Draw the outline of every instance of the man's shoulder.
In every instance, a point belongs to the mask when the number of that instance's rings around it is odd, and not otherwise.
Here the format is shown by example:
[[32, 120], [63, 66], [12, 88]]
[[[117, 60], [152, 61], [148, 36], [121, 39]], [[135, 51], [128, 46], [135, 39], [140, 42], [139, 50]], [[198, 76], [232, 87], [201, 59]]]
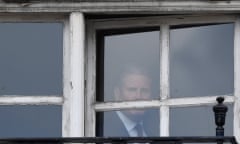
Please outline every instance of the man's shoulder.
[[116, 112], [105, 112], [104, 115], [104, 135], [107, 136], [127, 136], [128, 134], [124, 126], [124, 125], [118, 116]]

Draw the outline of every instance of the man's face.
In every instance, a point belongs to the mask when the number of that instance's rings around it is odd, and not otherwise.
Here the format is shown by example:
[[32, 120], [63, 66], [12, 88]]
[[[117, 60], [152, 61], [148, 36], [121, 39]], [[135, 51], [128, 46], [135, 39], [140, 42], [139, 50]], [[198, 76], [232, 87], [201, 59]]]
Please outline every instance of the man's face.
[[[114, 91], [116, 96], [117, 94], [118, 100], [125, 101], [142, 100], [146, 100], [150, 99], [151, 95], [150, 80], [147, 76], [140, 74], [129, 74], [124, 77], [122, 81], [122, 85]], [[125, 113], [126, 115], [131, 116], [138, 117], [143, 115], [144, 114], [144, 110], [127, 110]]]

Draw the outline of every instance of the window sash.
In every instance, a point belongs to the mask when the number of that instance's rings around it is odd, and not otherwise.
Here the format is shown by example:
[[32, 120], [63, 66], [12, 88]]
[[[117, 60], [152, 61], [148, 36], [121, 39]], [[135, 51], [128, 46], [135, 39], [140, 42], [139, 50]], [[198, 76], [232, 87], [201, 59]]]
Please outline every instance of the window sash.
[[[11, 95], [0, 95], [0, 105], [63, 105], [63, 109], [62, 128], [63, 126], [64, 127], [66, 123], [66, 119], [68, 114], [66, 114], [68, 108], [65, 105], [65, 97], [68, 97], [66, 88], [67, 70], [66, 64], [68, 59], [69, 55], [67, 52], [69, 48], [69, 43], [68, 39], [69, 37], [69, 33], [67, 30], [69, 26], [67, 25], [68, 21], [66, 15], [62, 14], [35, 14], [31, 13], [29, 14], [14, 13], [10, 14], [1, 14], [0, 17], [0, 23], [52, 23], [50, 22], [57, 23], [62, 23], [63, 25], [63, 32], [64, 30], [63, 38], [63, 42], [64, 44], [62, 49], [63, 51], [63, 61], [64, 65], [63, 70], [63, 84], [64, 86], [63, 95]], [[66, 130], [63, 128], [62, 129], [63, 136], [66, 135]]]
[[[239, 20], [238, 16], [232, 15], [218, 15], [210, 16], [202, 15], [200, 16], [162, 16], [154, 17], [132, 18], [113, 19], [97, 20], [91, 20], [87, 21], [87, 39], [88, 37], [87, 45], [88, 49], [87, 58], [88, 62], [87, 69], [87, 91], [86, 96], [87, 100], [86, 115], [86, 125], [87, 129], [85, 131], [85, 136], [95, 136], [96, 118], [96, 112], [104, 111], [125, 109], [136, 108], [159, 108], [161, 117], [160, 118], [160, 136], [169, 136], [169, 109], [172, 107], [186, 107], [195, 106], [214, 105], [216, 102], [216, 98], [220, 95], [213, 96], [182, 98], [169, 98], [169, 27], [176, 25], [197, 24], [216, 23], [226, 23], [230, 22], [235, 23], [234, 50], [235, 55], [234, 62], [234, 67], [235, 71], [234, 76], [235, 87], [234, 96], [224, 95], [223, 96], [225, 99], [225, 103], [234, 103], [234, 134], [238, 139], [240, 129], [235, 126], [240, 126], [240, 119], [237, 115], [240, 109], [239, 102], [236, 101], [239, 96], [240, 92], [235, 91], [240, 89], [240, 85], [235, 82], [239, 79], [240, 67], [236, 62], [237, 60], [240, 61], [238, 57], [240, 57], [239, 49], [240, 45], [240, 37], [236, 34], [240, 32]], [[142, 101], [124, 102], [101, 102], [96, 103], [96, 88], [95, 84], [96, 80], [96, 41], [95, 37], [96, 33], [96, 30], [103, 30], [121, 28], [148, 27], [159, 26], [161, 35], [160, 40], [160, 47], [159, 47], [161, 55], [160, 73], [161, 81], [160, 85], [161, 93], [161, 100]], [[235, 89], [237, 85], [239, 88]]]
[[240, 18], [238, 18], [235, 23], [234, 40], [234, 99], [235, 97], [234, 106], [234, 120], [233, 124], [234, 130], [234, 135], [239, 143], [240, 141], [240, 107], [239, 99], [240, 97], [240, 35], [239, 37], [240, 29]]

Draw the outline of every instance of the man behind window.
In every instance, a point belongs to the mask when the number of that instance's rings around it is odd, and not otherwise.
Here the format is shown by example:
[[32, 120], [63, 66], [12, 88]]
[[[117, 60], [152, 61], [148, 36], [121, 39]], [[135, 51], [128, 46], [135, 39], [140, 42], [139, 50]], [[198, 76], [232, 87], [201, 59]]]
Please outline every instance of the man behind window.
[[[159, 128], [158, 114], [153, 115], [153, 110], [137, 109], [131, 109], [129, 110], [125, 110], [110, 112], [105, 112], [104, 115], [103, 136], [110, 136], [129, 137], [127, 136], [134, 137], [158, 136], [159, 136], [158, 130]], [[122, 73], [120, 74], [116, 85], [114, 89], [114, 97], [115, 101], [128, 101], [147, 100], [151, 100], [151, 79], [147, 70], [139, 66], [135, 65], [129, 65], [124, 68]]]

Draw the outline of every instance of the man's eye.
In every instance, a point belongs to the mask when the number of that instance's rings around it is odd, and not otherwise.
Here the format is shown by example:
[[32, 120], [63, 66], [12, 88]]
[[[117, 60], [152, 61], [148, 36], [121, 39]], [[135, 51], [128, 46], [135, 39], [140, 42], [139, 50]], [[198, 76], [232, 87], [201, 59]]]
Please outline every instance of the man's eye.
[[147, 93], [150, 91], [148, 88], [144, 88], [143, 87], [142, 92]]

